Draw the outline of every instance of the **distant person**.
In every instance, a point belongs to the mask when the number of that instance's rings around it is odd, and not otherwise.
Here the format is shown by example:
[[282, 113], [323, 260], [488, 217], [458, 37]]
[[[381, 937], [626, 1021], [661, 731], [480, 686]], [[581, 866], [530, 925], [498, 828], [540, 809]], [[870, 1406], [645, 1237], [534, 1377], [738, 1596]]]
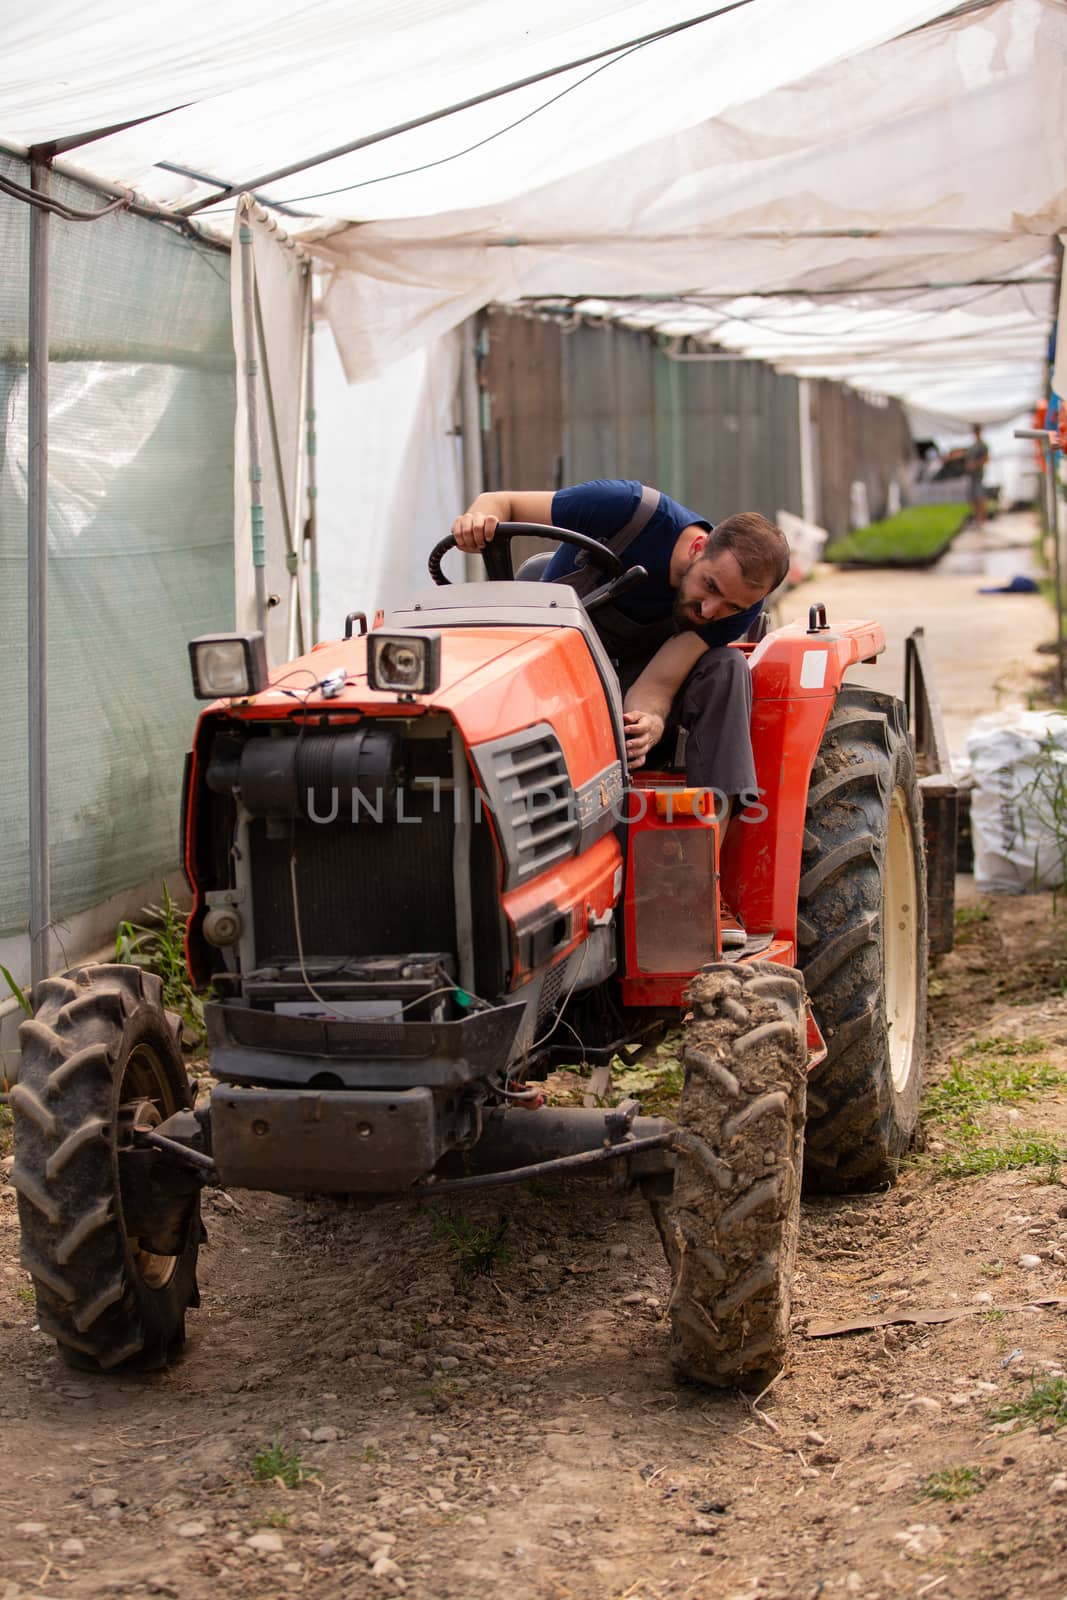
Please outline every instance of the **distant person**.
[[969, 498], [976, 527], [984, 526], [986, 507], [983, 478], [989, 455], [988, 448], [983, 438], [981, 425], [976, 423], [973, 427], [974, 438], [964, 454], [964, 463], [969, 483]]

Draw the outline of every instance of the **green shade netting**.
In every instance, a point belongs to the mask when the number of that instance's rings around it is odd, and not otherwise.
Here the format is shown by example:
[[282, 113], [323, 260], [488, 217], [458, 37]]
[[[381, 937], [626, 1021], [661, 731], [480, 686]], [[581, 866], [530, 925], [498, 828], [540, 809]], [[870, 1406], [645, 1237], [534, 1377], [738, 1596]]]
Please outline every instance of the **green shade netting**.
[[[152, 222], [121, 214], [91, 223], [51, 222], [48, 681], [49, 822], [53, 919], [62, 919], [157, 877], [178, 863], [178, 813], [183, 759], [195, 720], [186, 644], [196, 634], [233, 626], [233, 444], [234, 382], [227, 258]], [[28, 206], [0, 195], [0, 672], [3, 738], [0, 765], [0, 935], [24, 932], [28, 924], [27, 615], [27, 402]], [[52, 193], [79, 208], [98, 209], [101, 197], [56, 177]], [[27, 184], [27, 166], [0, 155], [0, 171]]]

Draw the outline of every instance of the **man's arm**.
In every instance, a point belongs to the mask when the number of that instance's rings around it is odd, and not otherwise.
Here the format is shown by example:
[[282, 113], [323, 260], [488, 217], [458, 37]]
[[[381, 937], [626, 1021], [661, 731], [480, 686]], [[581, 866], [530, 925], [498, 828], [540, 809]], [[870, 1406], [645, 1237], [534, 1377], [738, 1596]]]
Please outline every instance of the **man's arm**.
[[654, 655], [626, 694], [624, 702], [624, 718], [628, 764], [633, 770], [643, 765], [648, 752], [661, 739], [674, 697], [699, 659], [707, 651], [708, 645], [695, 633], [684, 633], [669, 639]]
[[480, 494], [467, 510], [453, 521], [451, 531], [459, 548], [472, 553], [481, 550], [493, 539], [498, 523], [502, 521], [516, 521], [552, 525], [553, 491], [495, 491]]

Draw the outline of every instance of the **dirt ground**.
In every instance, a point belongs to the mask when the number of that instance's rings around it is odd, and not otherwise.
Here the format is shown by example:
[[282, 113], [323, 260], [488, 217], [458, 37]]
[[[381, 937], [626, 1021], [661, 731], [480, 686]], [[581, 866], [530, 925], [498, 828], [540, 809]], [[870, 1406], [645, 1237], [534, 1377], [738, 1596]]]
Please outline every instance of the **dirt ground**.
[[[369, 1210], [244, 1193], [207, 1195], [201, 1291], [184, 1359], [164, 1374], [96, 1378], [67, 1370], [36, 1326], [30, 1281], [18, 1264], [15, 1193], [0, 1186], [0, 1461], [0, 1600], [162, 1595], [190, 1600], [358, 1600], [406, 1594], [414, 1600], [816, 1600], [820, 1597], [1067, 1600], [1067, 1399], [1067, 1309], [1034, 1302], [1067, 1295], [1067, 1163], [946, 1176], [960, 1129], [944, 1114], [926, 1120], [926, 1142], [889, 1192], [803, 1205], [791, 1360], [762, 1399], [677, 1386], [666, 1361], [668, 1277], [650, 1216], [639, 1197], [593, 1183], [502, 1190], [444, 1212], [395, 1204]], [[1038, 1069], [1039, 1093], [973, 1110], [982, 1149], [1031, 1134], [1056, 1147], [1067, 1141], [1067, 911], [1045, 896], [975, 902], [972, 890], [960, 913], [957, 949], [931, 972], [930, 1081], [992, 1062]], [[952, 735], [1008, 685], [1025, 687], [1049, 614], [1033, 596], [972, 597], [974, 577], [837, 574], [819, 590], [833, 615], [885, 616], [891, 649], [870, 680], [898, 692], [900, 643], [913, 623], [926, 621]], [[811, 1338], [811, 1323], [964, 1310], [959, 1318]], [[1022, 1426], [997, 1412], [1043, 1393], [1059, 1403]], [[656, 1095], [676, 1087], [677, 1064], [666, 1055]], [[982, 616], [982, 670], [974, 663], [975, 614]]]
[[[33, 1298], [18, 1262], [14, 1192], [0, 1188], [0, 1413], [6, 1493], [0, 1517], [0, 1598], [178, 1595], [184, 1600], [311, 1595], [326, 1600], [405, 1593], [415, 1600], [509, 1595], [510, 1600], [628, 1600], [927, 1595], [965, 1600], [1067, 1596], [1067, 1432], [1051, 1420], [997, 1424], [990, 1415], [1056, 1374], [1067, 1351], [1065, 1308], [1015, 1309], [1067, 1290], [1067, 1169], [1039, 1167], [952, 1179], [936, 1170], [948, 1134], [937, 1120], [892, 1192], [804, 1205], [791, 1362], [763, 1400], [675, 1385], [665, 1357], [667, 1276], [649, 1215], [639, 1197], [593, 1184], [502, 1190], [446, 1214], [394, 1204], [370, 1211], [245, 1193], [208, 1197], [202, 1308], [193, 1314], [185, 1359], [164, 1374], [95, 1378], [67, 1370], [34, 1324]], [[1067, 1064], [1067, 928], [1046, 897], [983, 902], [962, 911], [959, 948], [937, 965], [932, 984], [932, 1078], [977, 1042], [1010, 1059], [1013, 1039], [1054, 1078]], [[1016, 1107], [982, 1107], [987, 1134], [1033, 1129], [1067, 1145], [1067, 1092], [1056, 1083]], [[981, 1307], [958, 1320], [809, 1338], [809, 1321]], [[464, 1234], [485, 1226], [491, 1272], [466, 1271]], [[257, 1479], [258, 1470], [308, 1474], [297, 1487]]]

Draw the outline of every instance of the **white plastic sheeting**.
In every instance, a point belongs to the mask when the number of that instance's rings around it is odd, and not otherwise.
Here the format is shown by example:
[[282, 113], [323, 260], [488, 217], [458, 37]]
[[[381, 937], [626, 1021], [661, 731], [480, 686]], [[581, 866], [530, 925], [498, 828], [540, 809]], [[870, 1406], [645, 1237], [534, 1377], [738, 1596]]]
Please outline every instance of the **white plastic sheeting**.
[[[363, 380], [450, 330], [488, 299], [575, 297], [607, 316], [704, 338], [802, 373], [822, 373], [965, 415], [1016, 410], [1036, 397], [1051, 306], [1052, 238], [1067, 225], [1067, 148], [1062, 136], [1067, 10], [1060, 0], [990, 0], [942, 21], [945, 0], [755, 1], [628, 54], [608, 58], [267, 186], [269, 194], [311, 214], [290, 230], [344, 217], [358, 224], [313, 247], [331, 272], [326, 303], [349, 378]], [[491, 0], [325, 0], [310, 9], [288, 0], [195, 0], [171, 18], [127, 0], [85, 10], [69, 0], [48, 0], [5, 26], [5, 85], [0, 88], [0, 137], [24, 144], [143, 116], [155, 119], [89, 144], [74, 157], [92, 172], [175, 203], [209, 195], [209, 186], [153, 165], [163, 160], [245, 184], [287, 164], [699, 13], [679, 0], [545, 0], [534, 16]], [[228, 229], [234, 205], [214, 215]]]
[[[169, 16], [136, 0], [116, 0], [87, 10], [70, 0], [44, 0], [31, 12], [5, 22], [5, 87], [0, 90], [0, 133], [28, 144], [144, 117], [155, 119], [96, 142], [83, 157], [92, 170], [127, 182], [155, 197], [176, 194], [173, 179], [152, 169], [161, 160], [242, 181], [571, 61], [716, 10], [725, 13], [592, 72], [598, 62], [412, 134], [270, 186], [272, 197], [302, 201], [316, 214], [362, 218], [425, 214], [506, 199], [688, 127], [926, 21], [947, 9], [944, 0], [880, 0], [879, 6], [858, 6], [854, 0], [820, 0], [817, 8], [790, 0], [631, 0], [542, 0], [534, 13], [491, 0], [322, 0], [310, 7], [290, 0], [196, 0]], [[458, 151], [533, 112], [531, 119], [474, 155], [403, 181], [317, 197]], [[199, 197], [211, 190], [186, 183], [185, 192]]]
[[[414, 589], [427, 582], [426, 553], [448, 532], [451, 521], [464, 504], [455, 401], [460, 360], [460, 333], [453, 333], [391, 365], [378, 379], [349, 388], [328, 330], [324, 327], [315, 341], [319, 490], [319, 578], [322, 633], [329, 638], [339, 636], [349, 611], [395, 608], [409, 601]], [[458, 555], [446, 563], [447, 571], [459, 582], [463, 575]]]
[[[690, 332], [801, 373], [823, 373], [944, 410], [1018, 409], [1038, 394], [1055, 277], [1050, 237], [1067, 224], [1067, 144], [1061, 135], [1067, 56], [1067, 9], [1057, 0], [1002, 0], [1001, 4], [901, 37], [857, 57], [822, 68], [694, 127], [501, 206], [354, 228], [314, 248], [340, 270], [327, 290], [326, 307], [353, 376], [438, 330], [486, 299], [572, 298], [581, 309], [676, 333]], [[633, 303], [638, 295], [678, 298], [674, 305]]]

